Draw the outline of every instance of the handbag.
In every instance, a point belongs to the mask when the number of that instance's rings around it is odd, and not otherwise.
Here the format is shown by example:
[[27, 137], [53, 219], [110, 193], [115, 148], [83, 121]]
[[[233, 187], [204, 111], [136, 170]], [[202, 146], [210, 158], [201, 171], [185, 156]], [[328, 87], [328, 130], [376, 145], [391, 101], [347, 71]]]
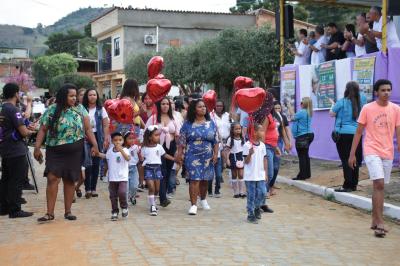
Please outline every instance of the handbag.
[[[340, 139], [341, 134], [334, 129], [331, 134], [331, 137], [334, 143], [338, 143]], [[335, 121], [335, 128], [336, 126], [337, 116], [336, 114]], [[342, 127], [342, 118], [340, 124], [340, 130]], [[342, 107], [344, 108], [344, 102]]]
[[[310, 144], [312, 140], [310, 139], [309, 134], [305, 134], [305, 135], [300, 136], [296, 138], [295, 145], [297, 149], [305, 149], [309, 148]], [[308, 127], [308, 117], [308, 113], [307, 116], [307, 129]], [[298, 122], [297, 124], [296, 130], [298, 133]]]
[[241, 169], [245, 168], [244, 167], [244, 163], [243, 160], [237, 160], [236, 155], [236, 153], [234, 153], [235, 160], [236, 164], [235, 163], [236, 168]]

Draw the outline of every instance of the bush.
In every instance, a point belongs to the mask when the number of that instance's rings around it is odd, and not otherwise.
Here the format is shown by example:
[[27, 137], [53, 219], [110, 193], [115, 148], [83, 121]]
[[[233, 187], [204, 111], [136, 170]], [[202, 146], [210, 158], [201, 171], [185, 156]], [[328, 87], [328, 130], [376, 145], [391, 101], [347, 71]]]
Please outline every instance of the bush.
[[54, 95], [57, 92], [60, 87], [66, 83], [70, 83], [74, 84], [79, 88], [77, 89], [84, 88], [91, 88], [95, 85], [92, 79], [88, 77], [79, 75], [77, 74], [64, 74], [53, 77], [50, 81], [50, 86], [49, 90], [50, 94]]

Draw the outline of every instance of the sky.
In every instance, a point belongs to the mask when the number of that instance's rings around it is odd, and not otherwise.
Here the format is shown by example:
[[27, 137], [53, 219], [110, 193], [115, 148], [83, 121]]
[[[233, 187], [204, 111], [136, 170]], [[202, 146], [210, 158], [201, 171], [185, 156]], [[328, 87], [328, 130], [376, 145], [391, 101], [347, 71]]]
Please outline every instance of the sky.
[[212, 11], [213, 12], [229, 12], [229, 8], [235, 5], [236, 1], [234, 0], [147, 0], [130, 0], [132, 1], [123, 0], [115, 1], [111, 0], [107, 1], [101, 0], [2, 0], [0, 11], [0, 24], [6, 24], [30, 27], [36, 27], [39, 22], [46, 26], [51, 25], [68, 14], [80, 8], [84, 8], [89, 6], [94, 7], [110, 7], [113, 5], [127, 7], [128, 5], [139, 8], [154, 8], [172, 10]]

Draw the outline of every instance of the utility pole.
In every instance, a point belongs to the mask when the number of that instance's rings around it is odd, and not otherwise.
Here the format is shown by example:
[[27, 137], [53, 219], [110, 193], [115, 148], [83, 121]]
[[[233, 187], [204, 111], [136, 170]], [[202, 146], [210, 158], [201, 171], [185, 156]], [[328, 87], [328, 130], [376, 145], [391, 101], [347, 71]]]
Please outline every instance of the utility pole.
[[80, 41], [78, 38], [77, 43], [77, 56], [78, 58], [81, 57], [80, 50]]

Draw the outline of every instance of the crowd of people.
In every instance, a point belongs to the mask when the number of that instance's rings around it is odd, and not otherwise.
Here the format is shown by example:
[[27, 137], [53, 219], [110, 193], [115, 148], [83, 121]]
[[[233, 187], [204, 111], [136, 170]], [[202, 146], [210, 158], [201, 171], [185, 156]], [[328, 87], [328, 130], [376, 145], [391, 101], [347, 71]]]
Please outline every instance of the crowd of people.
[[[326, 61], [345, 58], [358, 57], [367, 54], [373, 53], [382, 50], [382, 27], [383, 27], [381, 7], [372, 7], [368, 13], [361, 13], [357, 15], [355, 24], [346, 24], [342, 30], [338, 28], [337, 24], [333, 22], [328, 23], [325, 27], [318, 25], [315, 30], [308, 33], [306, 29], [300, 29], [298, 33], [298, 40], [293, 47], [290, 47], [292, 52], [295, 57], [294, 62], [295, 65], [303, 65], [310, 64], [317, 65]], [[400, 41], [394, 23], [391, 18], [387, 19], [387, 48], [400, 47]]]
[[[150, 215], [155, 216], [159, 214], [158, 205], [164, 207], [169, 206], [179, 183], [178, 173], [188, 182], [190, 203], [188, 214], [196, 216], [198, 207], [207, 210], [211, 209], [206, 196], [220, 198], [223, 180], [223, 169], [228, 167], [233, 199], [247, 198], [247, 221], [256, 224], [262, 212], [273, 213], [266, 200], [276, 194], [275, 180], [278, 176], [281, 156], [295, 149], [299, 160], [299, 173], [293, 180], [305, 180], [312, 177], [309, 150], [314, 138], [313, 127], [313, 104], [310, 97], [303, 98], [299, 109], [290, 125], [273, 90], [266, 92], [274, 98], [272, 112], [267, 99], [256, 112], [249, 114], [234, 106], [227, 112], [224, 101], [217, 99], [214, 110], [208, 110], [201, 94], [173, 98], [165, 97], [154, 103], [146, 93], [140, 95], [137, 81], [128, 78], [124, 84], [118, 99], [128, 99], [132, 106], [133, 120], [127, 124], [110, 119], [95, 88], [79, 90], [74, 84], [65, 84], [57, 92], [54, 103], [49, 105], [39, 121], [29, 122], [26, 109], [23, 113], [19, 108], [23, 101], [18, 86], [12, 83], [6, 84], [3, 89], [3, 100], [0, 116], [1, 134], [0, 149], [2, 160], [2, 177], [0, 183], [0, 211], [11, 218], [28, 217], [34, 213], [21, 210], [21, 192], [28, 173], [26, 137], [37, 133], [33, 157], [41, 164], [44, 160], [42, 149], [44, 144], [46, 150], [44, 175], [47, 179], [46, 195], [47, 203], [47, 213], [37, 220], [42, 223], [55, 219], [54, 212], [59, 183], [63, 180], [64, 190], [64, 219], [77, 220], [71, 211], [75, 197], [83, 197], [80, 187], [84, 183], [86, 199], [98, 197], [96, 188], [98, 177], [109, 183], [109, 196], [111, 203], [111, 220], [117, 220], [120, 213], [125, 219], [129, 214], [129, 205], [134, 206], [138, 197], [138, 192], [146, 189]], [[373, 181], [373, 219], [371, 227], [377, 236], [384, 236], [387, 232], [383, 225], [383, 186], [389, 181], [393, 158], [393, 139], [394, 131], [400, 138], [400, 108], [389, 101], [392, 86], [389, 80], [378, 80], [374, 86], [376, 101], [367, 103], [356, 82], [348, 82], [343, 98], [332, 104], [330, 115], [335, 118], [332, 140], [336, 143], [339, 156], [342, 162], [344, 183], [336, 192], [351, 192], [357, 190], [359, 169], [364, 159]], [[364, 153], [360, 140], [365, 128]]]

